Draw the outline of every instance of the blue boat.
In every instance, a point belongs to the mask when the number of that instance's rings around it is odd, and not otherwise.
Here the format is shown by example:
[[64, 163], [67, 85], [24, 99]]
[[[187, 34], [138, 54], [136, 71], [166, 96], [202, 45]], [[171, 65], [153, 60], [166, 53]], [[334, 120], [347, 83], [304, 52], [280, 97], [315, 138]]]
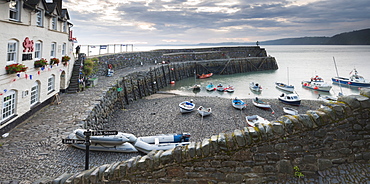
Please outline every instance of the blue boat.
[[366, 80], [365, 80], [363, 76], [359, 75], [356, 69], [355, 69], [350, 72], [350, 76], [349, 78], [343, 77], [338, 77], [340, 76], [334, 77], [332, 78], [332, 82], [336, 84], [341, 84], [350, 86], [363, 87], [370, 87], [370, 82]]
[[281, 93], [283, 94], [278, 97], [279, 101], [280, 101], [286, 104], [298, 106], [301, 104], [301, 100], [299, 96], [296, 94], [291, 94]]
[[232, 100], [232, 105], [234, 108], [242, 110], [242, 109], [246, 108], [246, 104], [243, 100], [239, 99], [236, 97], [234, 97], [236, 98]]

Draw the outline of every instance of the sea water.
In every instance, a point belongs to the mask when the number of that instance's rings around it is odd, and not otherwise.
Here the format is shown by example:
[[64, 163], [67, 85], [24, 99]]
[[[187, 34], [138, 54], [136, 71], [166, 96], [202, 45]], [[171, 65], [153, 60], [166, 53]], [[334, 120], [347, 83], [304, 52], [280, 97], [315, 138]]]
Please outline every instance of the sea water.
[[[203, 79], [190, 78], [178, 81], [173, 85], [170, 85], [160, 90], [181, 95], [196, 96], [216, 96], [226, 98], [253, 98], [257, 96], [263, 98], [276, 98], [284, 92], [275, 87], [275, 82], [281, 82], [288, 83], [295, 86], [295, 92], [303, 99], [318, 99], [319, 95], [337, 96], [340, 91], [346, 95], [355, 94], [359, 94], [359, 87], [340, 86], [332, 83], [331, 78], [337, 76], [336, 65], [338, 70], [338, 75], [344, 77], [348, 77], [351, 71], [355, 68], [366, 79], [370, 81], [370, 46], [324, 45], [262, 45], [261, 47], [266, 49], [268, 55], [274, 56], [280, 69], [276, 70], [262, 71], [228, 75], [213, 75], [211, 78]], [[303, 88], [301, 82], [309, 79], [318, 74], [326, 82], [333, 86], [330, 92], [324, 92]], [[210, 83], [216, 85], [221, 84], [224, 86], [231, 85], [236, 89], [233, 93], [215, 91], [209, 92], [204, 88]], [[250, 91], [249, 86], [249, 82], [258, 82], [262, 87], [262, 91], [258, 93]], [[190, 88], [196, 83], [202, 85], [201, 90], [195, 92]]]

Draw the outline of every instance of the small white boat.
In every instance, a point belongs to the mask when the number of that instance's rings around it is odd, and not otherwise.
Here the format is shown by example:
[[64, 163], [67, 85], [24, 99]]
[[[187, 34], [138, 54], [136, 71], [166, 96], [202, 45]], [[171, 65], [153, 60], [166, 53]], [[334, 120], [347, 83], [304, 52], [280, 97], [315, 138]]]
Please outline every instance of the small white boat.
[[277, 88], [285, 91], [292, 92], [294, 91], [294, 86], [292, 85], [284, 84], [286, 83], [275, 82], [276, 89]]
[[200, 84], [194, 84], [191, 88], [194, 90], [200, 90], [201, 86]]
[[301, 102], [301, 101], [300, 97], [296, 94], [292, 93], [292, 94], [281, 93], [283, 94], [278, 97], [279, 101], [280, 101], [286, 104], [299, 106]]
[[262, 91], [262, 87], [257, 83], [253, 82], [250, 82], [249, 87], [252, 91], [254, 91], [258, 92]]
[[195, 105], [191, 99], [189, 103], [189, 101], [184, 101], [180, 103], [179, 102], [180, 112], [183, 113], [188, 113], [193, 111], [195, 107]]
[[318, 100], [319, 99], [323, 101], [328, 103], [333, 102], [337, 102], [338, 97], [337, 99], [337, 97], [329, 96], [328, 95], [322, 96], [319, 94]]
[[225, 91], [230, 93], [234, 92], [234, 87], [230, 85], [229, 84], [227, 88], [225, 88]]
[[302, 81], [302, 87], [303, 87], [319, 91], [329, 92], [331, 90], [332, 86], [333, 85], [327, 84], [329, 83], [324, 82], [323, 78], [322, 78], [317, 75], [314, 77], [312, 77], [310, 81]]
[[224, 88], [222, 84], [221, 83], [217, 85], [216, 89], [217, 91], [224, 92], [225, 89]]
[[207, 91], [212, 91], [216, 90], [215, 84], [214, 86], [211, 82], [210, 84], [207, 85], [206, 88]]
[[297, 115], [298, 114], [298, 110], [288, 107], [283, 107], [284, 114], [285, 113], [291, 115]]
[[257, 126], [257, 124], [261, 124], [265, 125], [270, 124], [270, 121], [266, 120], [268, 119], [263, 118], [258, 115], [253, 115], [251, 116], [246, 116], [246, 119], [248, 126], [253, 127]]
[[199, 115], [203, 117], [206, 116], [210, 115], [212, 113], [212, 109], [210, 108], [205, 108], [202, 106], [201, 106], [197, 109], [199, 114]]
[[257, 107], [265, 109], [270, 109], [271, 107], [272, 106], [268, 103], [262, 100], [257, 97], [254, 99], [252, 99], [252, 103]]
[[232, 105], [234, 108], [242, 110], [242, 109], [246, 108], [246, 103], [242, 100], [241, 100], [236, 97], [236, 98], [232, 100]]

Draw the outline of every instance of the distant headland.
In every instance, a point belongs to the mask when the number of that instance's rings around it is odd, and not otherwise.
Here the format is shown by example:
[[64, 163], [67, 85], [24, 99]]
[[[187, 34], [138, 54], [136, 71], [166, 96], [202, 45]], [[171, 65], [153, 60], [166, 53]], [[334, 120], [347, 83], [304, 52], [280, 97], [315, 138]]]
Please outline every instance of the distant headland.
[[[275, 40], [259, 41], [259, 45], [370, 45], [370, 28], [367, 29], [357, 30], [356, 31], [340, 33], [335, 35], [331, 37], [324, 37], [326, 36], [321, 37], [317, 36], [318, 37], [307, 37], [291, 38], [277, 39]], [[170, 45], [156, 45], [159, 46], [198, 46], [231, 45], [256, 45], [256, 42], [223, 42], [219, 43], [206, 43], [192, 44]]]

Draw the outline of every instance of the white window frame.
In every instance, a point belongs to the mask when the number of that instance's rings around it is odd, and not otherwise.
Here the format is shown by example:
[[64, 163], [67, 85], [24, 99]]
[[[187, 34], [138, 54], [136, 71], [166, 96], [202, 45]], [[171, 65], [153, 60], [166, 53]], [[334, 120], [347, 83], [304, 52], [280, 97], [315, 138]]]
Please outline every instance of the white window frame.
[[17, 40], [10, 40], [8, 41], [7, 50], [7, 65], [12, 64], [18, 63], [18, 57], [17, 59], [18, 53], [18, 46], [19, 44]]
[[12, 90], [10, 90], [3, 96], [2, 107], [1, 114], [2, 112], [1, 120], [2, 122], [7, 119], [14, 115], [15, 114], [16, 106], [16, 91]]
[[35, 50], [35, 54], [34, 58], [37, 59], [41, 59], [42, 57], [42, 43], [41, 41], [37, 41], [35, 44], [35, 48], [34, 46]]
[[50, 55], [51, 58], [55, 58], [56, 56], [56, 46], [57, 46], [56, 42], [52, 42], [51, 44]]
[[36, 81], [32, 87], [31, 89], [31, 93], [30, 104], [32, 106], [39, 102], [39, 83]]
[[48, 78], [48, 92], [53, 92], [51, 91], [55, 90], [55, 77], [56, 76], [52, 75]]
[[20, 0], [11, 0], [9, 3], [9, 19], [15, 21], [20, 21], [20, 10], [21, 4]]
[[63, 43], [62, 46], [62, 54], [61, 52], [62, 56], [64, 56], [66, 55], [66, 43]]
[[43, 10], [39, 9], [37, 9], [36, 16], [36, 22], [37, 26], [42, 27], [43, 27], [44, 17], [44, 15]]
[[63, 23], [63, 32], [67, 33], [67, 22], [65, 20]]
[[57, 22], [57, 17], [52, 17], [51, 20], [51, 26], [52, 30], [57, 30], [57, 24], [58, 20]]

